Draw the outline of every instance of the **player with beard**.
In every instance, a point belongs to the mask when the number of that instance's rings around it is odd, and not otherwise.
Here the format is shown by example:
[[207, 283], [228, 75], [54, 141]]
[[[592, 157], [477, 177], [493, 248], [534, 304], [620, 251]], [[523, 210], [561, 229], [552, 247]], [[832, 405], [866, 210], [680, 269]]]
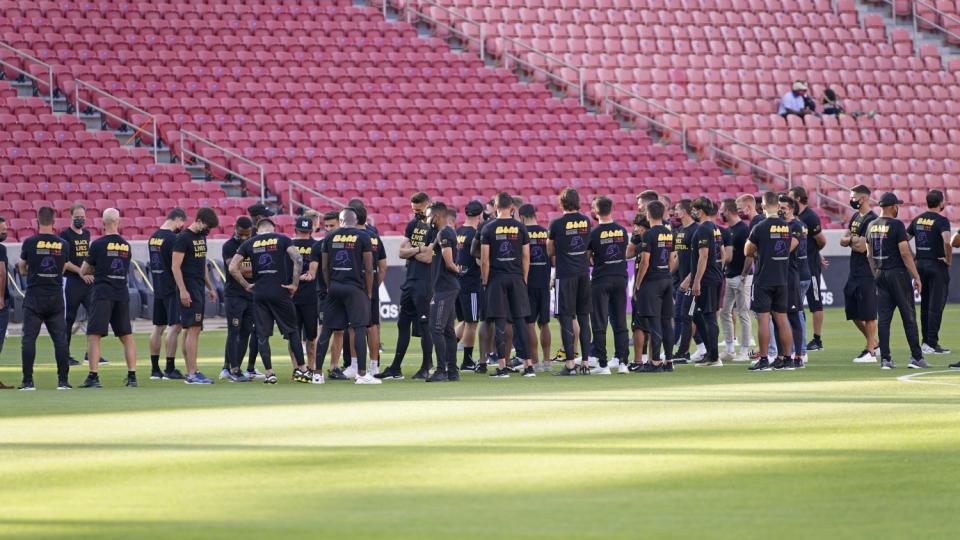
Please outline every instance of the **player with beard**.
[[849, 221], [847, 230], [840, 240], [840, 246], [850, 248], [850, 268], [847, 282], [844, 288], [846, 320], [852, 320], [865, 339], [866, 347], [858, 356], [853, 359], [853, 363], [873, 363], [877, 361], [874, 353], [877, 346], [877, 287], [867, 259], [866, 233], [870, 224], [877, 216], [870, 208], [870, 189], [864, 185], [859, 185], [852, 188], [850, 194], [850, 205], [856, 212]]
[[173, 245], [171, 268], [180, 304], [181, 326], [185, 331], [183, 351], [187, 373], [185, 383], [207, 385], [214, 382], [198, 371], [199, 336], [202, 331], [205, 312], [205, 299], [214, 303], [217, 299], [217, 294], [209, 275], [207, 263], [207, 246], [206, 237], [210, 231], [219, 225], [218, 217], [212, 209], [205, 207], [198, 210], [195, 221], [178, 235]]
[[[148, 239], [148, 248], [150, 259], [149, 266], [154, 294], [152, 320], [154, 326], [149, 341], [152, 380], [183, 380], [183, 375], [175, 367], [175, 361], [178, 339], [182, 329], [180, 318], [180, 305], [172, 272], [172, 254], [174, 241], [183, 228], [186, 220], [186, 213], [180, 208], [174, 208], [168, 213], [163, 225]], [[163, 371], [160, 367], [160, 354], [163, 343], [166, 348], [166, 365]], [[166, 340], [162, 339], [165, 329], [167, 333]]]
[[[71, 225], [62, 231], [59, 236], [67, 241], [69, 251], [68, 262], [65, 273], [64, 291], [66, 308], [65, 319], [68, 331], [67, 344], [69, 349], [72, 339], [73, 329], [79, 309], [83, 305], [89, 319], [92, 308], [91, 297], [93, 276], [81, 276], [80, 269], [88, 253], [91, 237], [90, 231], [85, 228], [85, 207], [79, 203], [75, 203], [70, 207]], [[70, 365], [75, 366], [81, 364], [70, 355]], [[108, 363], [105, 359], [101, 358], [100, 363]]]
[[431, 264], [431, 278], [430, 289], [432, 293], [429, 318], [433, 344], [436, 348], [437, 368], [426, 382], [441, 382], [456, 381], [460, 379], [456, 362], [456, 333], [454, 327], [457, 299], [459, 295], [459, 279], [460, 269], [454, 259], [454, 253], [457, 243], [456, 232], [448, 223], [449, 216], [446, 205], [441, 202], [435, 202], [428, 208], [427, 215], [428, 223], [433, 230], [435, 239], [430, 248], [435, 257]]
[[[559, 194], [559, 202], [563, 215], [552, 222], [548, 230], [547, 254], [554, 261], [555, 275], [556, 309], [560, 324], [561, 337], [565, 355], [565, 367], [557, 373], [562, 376], [589, 374], [588, 356], [591, 336], [589, 316], [592, 304], [590, 286], [588, 246], [591, 227], [588, 217], [579, 212], [580, 204], [579, 195], [575, 189], [567, 188]], [[580, 350], [584, 355], [579, 371], [575, 363], [575, 335], [574, 320], [578, 322]]]
[[457, 242], [455, 259], [460, 269], [459, 283], [460, 289], [456, 305], [456, 319], [461, 322], [458, 334], [458, 338], [464, 347], [463, 359], [459, 370], [473, 371], [477, 368], [473, 355], [480, 312], [481, 293], [480, 288], [480, 269], [476, 259], [470, 253], [472, 243], [476, 235], [483, 211], [483, 205], [478, 201], [470, 201], [464, 208], [466, 219], [463, 225], [456, 229]]
[[627, 230], [612, 220], [613, 202], [609, 197], [601, 196], [592, 201], [593, 211], [598, 221], [597, 226], [591, 230], [588, 243], [588, 256], [592, 262], [593, 270], [591, 275], [590, 292], [592, 303], [591, 323], [593, 332], [592, 337], [592, 346], [597, 358], [599, 365], [591, 371], [592, 374], [607, 375], [611, 373], [608, 363], [606, 331], [609, 322], [612, 327], [614, 340], [614, 355], [620, 373], [626, 373], [629, 356], [628, 332], [626, 323], [627, 275], [626, 255], [629, 237]]
[[[662, 222], [666, 208], [662, 202], [654, 201], [647, 206], [648, 228], [641, 235], [630, 238], [637, 258], [635, 283], [633, 299], [633, 328], [645, 330], [648, 335], [648, 363], [635, 363], [631, 365], [633, 371], [653, 372], [673, 371], [673, 335], [672, 327], [674, 298], [671, 275], [678, 265], [677, 256], [673, 249], [674, 235]], [[640, 358], [644, 351], [638, 350], [635, 355]], [[660, 353], [661, 345], [664, 353], [662, 362]]]
[[952, 258], [952, 246], [950, 240], [951, 225], [949, 221], [943, 214], [945, 206], [943, 193], [938, 190], [930, 190], [926, 196], [928, 210], [915, 218], [906, 232], [915, 240], [916, 250], [916, 266], [922, 282], [921, 307], [922, 353], [927, 354], [949, 354], [949, 350], [942, 347], [939, 341], [939, 336], [943, 313], [948, 296]]
[[[725, 286], [720, 318], [726, 348], [721, 354], [721, 360], [730, 360], [744, 362], [749, 361], [748, 349], [752, 333], [752, 325], [749, 304], [750, 300], [749, 277], [749, 269], [745, 269], [745, 246], [750, 231], [748, 225], [741, 219], [735, 199], [723, 199], [721, 211], [721, 216], [727, 227], [731, 241], [731, 252], [730, 261], [725, 267]], [[736, 353], [735, 348], [734, 315], [739, 326], [739, 338], [740, 352]]]
[[680, 288], [688, 290], [694, 298], [693, 305], [693, 321], [702, 332], [706, 353], [695, 365], [702, 367], [722, 367], [722, 362], [719, 357], [719, 329], [717, 319], [717, 312], [720, 307], [720, 290], [722, 286], [723, 276], [722, 272], [723, 256], [722, 234], [714, 222], [717, 214], [717, 208], [711, 200], [705, 197], [698, 197], [693, 203], [694, 218], [698, 220], [699, 224], [691, 240], [690, 261], [690, 274]]
[[[518, 214], [529, 235], [530, 267], [527, 281], [528, 299], [530, 306], [530, 314], [526, 317], [528, 340], [530, 344], [529, 357], [535, 367], [534, 371], [550, 372], [549, 359], [552, 338], [549, 325], [550, 321], [550, 285], [551, 263], [547, 253], [547, 243], [548, 231], [538, 224], [535, 207], [529, 204], [524, 204], [519, 209]], [[542, 351], [543, 362], [538, 361]]]
[[828, 266], [827, 259], [821, 255], [820, 251], [826, 246], [826, 238], [823, 233], [820, 219], [816, 212], [810, 207], [807, 191], [801, 186], [794, 186], [787, 194], [798, 203], [800, 209], [797, 218], [805, 224], [807, 242], [806, 253], [810, 279], [809, 287], [801, 291], [806, 298], [813, 322], [813, 338], [805, 344], [805, 351], [819, 351], [823, 349], [822, 337], [823, 315], [823, 303], [820, 287], [821, 283], [822, 269]]
[[[229, 270], [225, 276], [224, 295], [225, 313], [228, 325], [225, 347], [225, 363], [224, 368], [227, 372], [226, 378], [233, 382], [247, 382], [251, 379], [241, 369], [242, 361], [254, 329], [252, 295], [236, 282]], [[222, 260], [226, 269], [240, 245], [252, 236], [253, 223], [249, 217], [241, 216], [236, 219], [233, 236], [222, 245]], [[242, 274], [248, 279], [253, 277], [249, 258], [243, 258], [240, 264]]]
[[672, 361], [676, 364], [687, 364], [690, 360], [689, 348], [693, 332], [693, 319], [692, 312], [693, 298], [688, 289], [681, 288], [681, 284], [690, 277], [691, 269], [690, 264], [691, 260], [692, 240], [698, 226], [692, 215], [692, 201], [688, 199], [681, 199], [676, 205], [674, 213], [679, 222], [679, 227], [674, 229], [674, 249], [677, 255], [678, 262], [677, 271], [674, 279], [675, 295], [675, 301], [680, 317], [680, 331], [678, 335], [675, 331], [675, 337], [679, 335], [678, 348]]

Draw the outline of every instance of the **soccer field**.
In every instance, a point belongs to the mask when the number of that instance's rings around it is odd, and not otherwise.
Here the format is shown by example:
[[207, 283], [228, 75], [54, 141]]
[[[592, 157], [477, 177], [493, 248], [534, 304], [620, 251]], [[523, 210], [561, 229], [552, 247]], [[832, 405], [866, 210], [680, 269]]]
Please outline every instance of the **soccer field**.
[[[827, 313], [824, 352], [812, 353], [808, 369], [794, 372], [748, 373], [741, 363], [710, 370], [681, 365], [675, 373], [497, 380], [467, 373], [457, 385], [406, 380], [365, 387], [334, 381], [322, 386], [291, 384], [284, 347], [278, 385], [219, 383], [210, 388], [150, 380], [145, 336], [139, 336], [141, 388], [121, 387], [124, 372], [117, 340], [105, 340], [104, 389], [57, 392], [48, 338], [41, 338], [37, 393], [0, 392], [0, 538], [484, 538], [957, 538], [960, 495], [960, 372], [924, 375], [905, 382], [907, 353], [898, 319], [894, 321], [896, 372], [849, 362], [863, 345], [837, 309]], [[214, 377], [221, 362], [224, 333], [211, 331], [202, 337], [203, 371]], [[3, 355], [0, 378], [10, 385], [19, 382], [19, 339], [8, 339]], [[960, 323], [960, 309], [951, 307], [945, 318], [943, 344], [960, 350], [952, 332]], [[395, 340], [395, 324], [383, 327], [388, 360]], [[938, 372], [960, 355], [929, 357]], [[419, 364], [419, 353], [404, 362], [408, 377]], [[74, 368], [72, 382], [79, 385], [86, 369]]]

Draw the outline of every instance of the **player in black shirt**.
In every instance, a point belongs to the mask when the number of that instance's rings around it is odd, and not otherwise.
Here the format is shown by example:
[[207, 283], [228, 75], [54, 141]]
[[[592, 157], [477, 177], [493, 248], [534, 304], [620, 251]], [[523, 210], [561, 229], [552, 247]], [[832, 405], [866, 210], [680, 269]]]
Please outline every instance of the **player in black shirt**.
[[127, 277], [131, 259], [130, 244], [119, 235], [120, 217], [119, 211], [113, 208], [107, 208], [102, 215], [103, 236], [90, 244], [88, 255], [81, 268], [81, 275], [93, 275], [92, 307], [87, 326], [87, 354], [90, 372], [81, 388], [101, 388], [98, 372], [102, 337], [107, 335], [110, 328], [122, 343], [128, 372], [126, 386], [137, 387], [136, 370], [136, 350], [129, 313], [129, 294]]
[[787, 351], [780, 351], [787, 361], [791, 361], [794, 368], [804, 368], [803, 357], [805, 353], [805, 323], [803, 316], [804, 282], [809, 286], [810, 274], [807, 259], [807, 232], [806, 225], [796, 218], [798, 211], [798, 205], [795, 200], [786, 195], [779, 195], [779, 216], [787, 222], [790, 229], [791, 236], [797, 240], [797, 247], [791, 252], [788, 276], [788, 319], [791, 328], [792, 344], [792, 360]]
[[[181, 331], [180, 301], [176, 293], [176, 287], [172, 272], [172, 257], [174, 241], [185, 225], [186, 215], [182, 209], [174, 208], [168, 213], [163, 225], [148, 239], [149, 267], [153, 289], [153, 306], [152, 321], [154, 326], [150, 338], [149, 344], [151, 359], [151, 380], [182, 380], [183, 376], [175, 367], [175, 360], [178, 338]], [[166, 369], [161, 370], [159, 362], [164, 330], [168, 330], [165, 342], [166, 348]]]
[[[225, 313], [228, 325], [225, 347], [225, 365], [229, 372], [228, 379], [234, 382], [246, 382], [251, 379], [241, 370], [242, 361], [254, 330], [252, 295], [237, 283], [228, 270], [225, 277], [224, 292]], [[233, 236], [223, 244], [221, 254], [224, 267], [227, 267], [241, 244], [251, 237], [253, 224], [249, 217], [241, 216], [236, 219]], [[252, 279], [252, 271], [249, 258], [243, 258], [240, 263], [240, 271], [248, 279]]]
[[806, 288], [804, 293], [813, 319], [813, 337], [805, 346], [805, 351], [819, 351], [823, 349], [822, 337], [823, 315], [823, 303], [820, 289], [822, 270], [827, 264], [826, 258], [822, 256], [820, 252], [826, 245], [826, 238], [823, 233], [820, 219], [816, 212], [808, 206], [809, 202], [807, 191], [801, 186], [795, 186], [787, 193], [799, 204], [799, 212], [796, 217], [805, 225], [807, 242], [806, 251], [807, 261], [810, 277], [810, 285]]
[[691, 338], [700, 333], [701, 329], [694, 333], [693, 324], [693, 297], [689, 288], [685, 289], [680, 286], [691, 274], [691, 257], [693, 237], [699, 225], [693, 217], [693, 210], [692, 201], [688, 199], [681, 199], [677, 204], [674, 212], [680, 226], [674, 230], [674, 249], [677, 254], [678, 264], [674, 280], [676, 306], [680, 308], [680, 330], [678, 335], [675, 331], [675, 336], [679, 337], [678, 346], [674, 359], [674, 363], [687, 363], [690, 358], [689, 350]]
[[[567, 188], [561, 192], [559, 199], [563, 215], [551, 223], [548, 232], [548, 255], [554, 260], [555, 274], [556, 309], [560, 324], [561, 337], [565, 355], [565, 366], [558, 375], [578, 375], [575, 359], [575, 335], [579, 331], [580, 350], [583, 356], [579, 374], [589, 374], [588, 356], [591, 336], [590, 317], [591, 305], [588, 247], [591, 228], [589, 218], [579, 212], [580, 204], [579, 195], [575, 189]], [[578, 331], [574, 326], [574, 319], [577, 323]]]
[[[530, 307], [530, 313], [526, 318], [528, 338], [530, 345], [530, 349], [527, 355], [535, 366], [535, 371], [548, 371], [549, 356], [552, 344], [552, 338], [549, 325], [550, 321], [550, 284], [552, 264], [547, 253], [548, 230], [538, 224], [535, 207], [529, 204], [520, 206], [518, 213], [523, 224], [527, 230], [529, 239], [530, 265], [527, 282], [528, 300]], [[543, 356], [541, 363], [540, 356], [541, 352]]]
[[483, 204], [478, 201], [470, 201], [464, 208], [466, 219], [463, 225], [456, 229], [457, 241], [455, 260], [461, 270], [459, 279], [460, 289], [456, 305], [457, 319], [460, 323], [458, 330], [458, 337], [464, 348], [463, 359], [459, 370], [473, 371], [476, 367], [473, 353], [476, 339], [477, 327], [480, 317], [481, 288], [480, 283], [480, 269], [476, 258], [471, 255], [471, 247], [477, 231], [483, 211]]
[[377, 375], [378, 378], [395, 379], [403, 379], [401, 368], [411, 337], [420, 337], [423, 356], [421, 366], [413, 378], [425, 380], [432, 365], [432, 354], [433, 346], [428, 325], [429, 309], [429, 277], [432, 255], [426, 247], [434, 240], [431, 231], [425, 220], [429, 197], [426, 193], [418, 192], [411, 197], [411, 207], [415, 215], [407, 225], [399, 250], [399, 258], [406, 260], [406, 279], [401, 290], [400, 311], [398, 319], [398, 339], [394, 359], [390, 366]]
[[703, 359], [697, 361], [696, 365], [707, 367], [722, 367], [722, 362], [719, 357], [719, 329], [717, 319], [717, 312], [720, 307], [720, 291], [723, 279], [722, 267], [723, 263], [723, 251], [722, 234], [714, 222], [717, 214], [717, 206], [707, 197], [698, 197], [693, 203], [693, 217], [700, 222], [691, 240], [690, 261], [690, 274], [681, 287], [690, 290], [694, 300], [694, 322], [701, 331], [706, 353]]
[[431, 264], [430, 288], [432, 295], [430, 306], [429, 326], [432, 333], [432, 341], [436, 349], [437, 367], [433, 374], [427, 378], [427, 382], [439, 382], [456, 381], [460, 379], [456, 361], [456, 333], [454, 326], [457, 300], [460, 288], [459, 282], [460, 268], [455, 262], [454, 253], [458, 242], [456, 232], [448, 223], [448, 214], [446, 205], [441, 202], [435, 202], [428, 208], [427, 216], [428, 223], [434, 231], [434, 240], [430, 246], [434, 258]]
[[19, 267], [20, 274], [26, 277], [27, 286], [23, 302], [23, 331], [21, 357], [23, 380], [19, 390], [34, 390], [33, 370], [36, 353], [36, 342], [41, 326], [45, 325], [53, 343], [57, 369], [59, 390], [71, 389], [68, 379], [69, 369], [69, 352], [66, 341], [67, 331], [64, 318], [64, 298], [61, 286], [63, 272], [69, 250], [65, 240], [54, 234], [54, 209], [49, 207], [42, 207], [37, 211], [38, 233], [22, 242]]
[[207, 246], [206, 237], [210, 231], [219, 225], [218, 217], [212, 209], [204, 207], [198, 210], [195, 221], [178, 235], [174, 242], [171, 263], [171, 268], [180, 304], [181, 326], [185, 331], [183, 351], [187, 373], [185, 379], [186, 384], [212, 384], [213, 381], [198, 371], [197, 358], [200, 334], [203, 327], [205, 298], [214, 303], [217, 299], [216, 290], [209, 277], [207, 262]]
[[[83, 306], [89, 319], [92, 307], [91, 298], [93, 276], [80, 276], [80, 267], [87, 256], [91, 238], [90, 231], [85, 228], [85, 207], [78, 202], [70, 206], [71, 226], [60, 232], [59, 236], [68, 243], [68, 262], [65, 273], [64, 292], [66, 308], [65, 321], [68, 329], [67, 338], [68, 350], [72, 339], [73, 329], [79, 308]], [[80, 362], [70, 355], [70, 366], [80, 365]]]
[[[341, 368], [341, 356], [344, 344], [343, 330], [334, 330], [331, 339], [329, 350], [331, 360], [328, 372], [328, 377], [333, 380], [348, 380]], [[319, 320], [322, 332], [323, 314], [326, 310], [327, 292], [327, 287], [324, 281], [323, 273], [318, 264], [318, 269], [316, 277], [318, 292], [318, 308]], [[323, 216], [323, 231], [326, 236], [339, 227], [339, 211], [328, 211]], [[324, 237], [318, 241], [318, 248], [321, 254], [321, 265], [322, 259]], [[314, 374], [315, 382], [319, 382]]]
[[[357, 214], [358, 227], [365, 231], [370, 239], [374, 259], [373, 263], [374, 285], [370, 309], [370, 321], [366, 329], [369, 358], [369, 371], [374, 376], [379, 373], [380, 351], [380, 307], [379, 288], [385, 278], [387, 269], [387, 257], [384, 245], [376, 228], [368, 223], [368, 212], [362, 201], [358, 199], [352, 199], [348, 205]], [[344, 372], [348, 378], [356, 378], [356, 365], [352, 363], [352, 357], [348, 357], [349, 367]], [[349, 349], [353, 339], [349, 339], [344, 342], [344, 350]]]
[[[9, 266], [6, 246], [0, 243], [0, 352], [2, 352], [3, 346], [5, 340], [7, 327], [9, 322], [9, 316], [12, 310], [12, 296], [10, 292], [10, 285], [7, 278], [8, 274]], [[7, 236], [7, 226], [5, 218], [0, 217], [0, 242], [6, 241]], [[4, 384], [0, 381], [0, 389], [12, 389], [13, 387]]]
[[[673, 334], [671, 326], [674, 313], [672, 275], [678, 265], [677, 255], [674, 251], [674, 234], [662, 223], [666, 209], [664, 204], [658, 201], [647, 204], [647, 223], [649, 227], [638, 238], [635, 234], [631, 241], [636, 247], [636, 270], [633, 300], [634, 330], [644, 330], [648, 334], [647, 357], [649, 362], [642, 365], [639, 370], [648, 372], [673, 371]], [[637, 350], [634, 365], [638, 365], [644, 351]], [[661, 362], [660, 347], [662, 346], [665, 360]]]
[[[725, 343], [725, 349], [721, 354], [721, 360], [749, 361], [748, 351], [752, 333], [752, 326], [750, 312], [750, 298], [749, 269], [745, 269], [745, 245], [750, 232], [748, 224], [740, 217], [736, 200], [731, 198], [722, 200], [721, 219], [727, 226], [727, 230], [730, 240], [730, 260], [725, 266], [725, 280], [724, 295], [720, 315], [720, 321]], [[739, 327], [739, 355], [735, 349], [735, 325], [734, 316]]]
[[[507, 320], [520, 321], [530, 315], [528, 294], [526, 283], [529, 271], [530, 255], [529, 236], [523, 224], [511, 217], [514, 207], [513, 199], [506, 193], [499, 193], [496, 199], [497, 217], [484, 226], [481, 232], [481, 281], [486, 290], [485, 317], [494, 324], [494, 334], [499, 368], [489, 375], [494, 378], [508, 378], [510, 371], [506, 365], [509, 340], [507, 333]], [[523, 350], [529, 351], [529, 341], [527, 333], [521, 331], [519, 337]], [[533, 373], [532, 363], [526, 358], [524, 376]]]
[[864, 185], [858, 185], [850, 190], [850, 205], [857, 211], [849, 221], [847, 232], [841, 237], [840, 245], [851, 249], [849, 274], [844, 290], [846, 319], [852, 320], [865, 339], [866, 347], [853, 361], [857, 363], [873, 363], [877, 361], [874, 352], [877, 345], [877, 288], [867, 260], [866, 233], [870, 222], [878, 217], [870, 208], [870, 189]]
[[592, 370], [592, 374], [610, 374], [606, 344], [606, 333], [608, 320], [613, 329], [614, 345], [614, 356], [620, 366], [626, 367], [629, 360], [629, 339], [626, 320], [627, 280], [626, 254], [629, 243], [629, 235], [625, 228], [613, 221], [613, 201], [608, 197], [602, 196], [594, 199], [592, 207], [599, 224], [591, 230], [588, 243], [589, 256], [593, 266], [590, 289], [592, 304], [591, 312], [592, 338], [592, 351], [597, 356], [598, 366]]
[[884, 193], [879, 200], [882, 216], [869, 223], [866, 241], [869, 269], [875, 277], [878, 297], [878, 331], [881, 362], [881, 369], [894, 369], [890, 348], [890, 328], [894, 311], [898, 309], [911, 355], [908, 368], [921, 369], [930, 367], [923, 357], [915, 313], [914, 289], [922, 294], [921, 279], [911, 252], [906, 227], [897, 219], [899, 207], [904, 202], [892, 193]]
[[314, 218], [302, 216], [295, 220], [295, 238], [291, 241], [303, 258], [303, 269], [300, 279], [300, 284], [293, 298], [293, 302], [297, 317], [297, 325], [300, 337], [304, 343], [307, 364], [311, 371], [316, 369], [316, 347], [318, 335], [319, 317], [317, 300], [317, 284], [316, 277], [321, 259], [321, 253], [322, 245], [314, 240], [311, 236], [315, 228]]
[[921, 310], [922, 349], [924, 354], [949, 354], [949, 350], [942, 347], [939, 341], [939, 334], [942, 318], [948, 295], [952, 257], [952, 246], [950, 240], [951, 225], [948, 219], [943, 216], [944, 196], [940, 190], [930, 190], [926, 197], [928, 210], [915, 218], [907, 229], [908, 234], [915, 240], [916, 250], [916, 265], [922, 283]]

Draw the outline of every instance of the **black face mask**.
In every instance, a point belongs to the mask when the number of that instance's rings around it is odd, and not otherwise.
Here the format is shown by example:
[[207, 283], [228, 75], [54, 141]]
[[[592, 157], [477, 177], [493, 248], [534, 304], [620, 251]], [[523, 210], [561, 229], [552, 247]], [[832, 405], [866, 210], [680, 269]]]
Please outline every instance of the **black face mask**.
[[778, 210], [778, 212], [777, 214], [780, 219], [786, 219], [786, 213], [782, 210]]
[[426, 219], [426, 214], [418, 211], [415, 214], [416, 219], [420, 221], [425, 221]]
[[429, 223], [429, 227], [434, 230], [437, 230], [439, 227], [438, 223], [436, 221], [432, 220]]
[[85, 223], [85, 218], [74, 218], [72, 223], [74, 228], [81, 229], [84, 227]]
[[209, 234], [209, 229], [205, 228], [203, 229], [197, 233], [199, 235], [205, 237]]
[[860, 201], [856, 199], [850, 199], [850, 205], [853, 209], [858, 210], [860, 209], [861, 205]]

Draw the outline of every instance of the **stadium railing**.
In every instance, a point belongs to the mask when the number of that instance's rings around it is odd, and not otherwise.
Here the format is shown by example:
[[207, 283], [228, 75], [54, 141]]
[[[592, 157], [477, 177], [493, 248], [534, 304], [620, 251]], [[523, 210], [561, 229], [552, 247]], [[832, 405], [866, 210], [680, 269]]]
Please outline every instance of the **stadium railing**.
[[[430, 22], [437, 28], [441, 29], [458, 38], [463, 43], [476, 43], [481, 61], [485, 58], [485, 39], [483, 27], [480, 23], [443, 6], [427, 0], [421, 0], [415, 5], [409, 4], [405, 10], [407, 23], [414, 24], [417, 18]], [[467, 28], [475, 29], [475, 32], [469, 32]], [[384, 0], [384, 7], [388, 2]]]
[[[241, 180], [246, 184], [255, 186], [259, 191], [260, 203], [264, 202], [266, 196], [265, 167], [235, 152], [228, 150], [197, 134], [187, 131], [181, 130], [179, 142], [181, 163], [185, 165], [189, 162], [187, 158], [205, 163], [207, 167], [219, 170], [229, 174]], [[203, 148], [226, 155], [225, 164], [221, 164], [202, 154]], [[251, 167], [252, 173], [240, 171], [241, 167], [232, 165], [230, 160], [236, 160]], [[194, 148], [187, 148], [186, 141], [190, 141]]]
[[0, 50], [8, 51], [37, 67], [40, 75], [35, 74], [27, 67], [22, 68], [9, 62], [4, 60], [3, 56], [0, 56], [0, 65], [6, 66], [16, 72], [33, 81], [36, 89], [41, 89], [43, 85], [47, 86], [47, 95], [45, 96], [51, 108], [51, 112], [55, 112], [54, 107], [54, 96], [55, 88], [53, 82], [53, 70], [52, 66], [33, 56], [23, 52], [0, 41]]
[[[511, 62], [530, 71], [536, 77], [552, 80], [561, 87], [572, 88], [577, 92], [581, 106], [586, 106], [586, 101], [584, 71], [582, 67], [577, 67], [528, 45], [513, 39], [504, 37], [502, 51], [503, 68], [511, 69]], [[549, 69], [550, 65], [558, 66], [557, 73]], [[541, 61], [527, 59], [525, 55], [531, 55]]]
[[316, 198], [321, 198], [327, 202], [333, 207], [339, 209], [346, 205], [340, 201], [330, 197], [307, 185], [297, 181], [291, 180], [287, 184], [288, 194], [288, 206], [290, 215], [295, 215], [295, 210], [298, 208], [317, 211], [317, 209], [294, 198], [294, 188], [296, 187], [300, 193], [304, 193], [312, 196]]
[[[715, 161], [736, 165], [745, 165], [749, 170], [751, 175], [757, 177], [764, 177], [768, 179], [780, 182], [784, 185], [776, 187], [785, 191], [790, 189], [793, 185], [792, 174], [792, 161], [777, 156], [756, 146], [746, 143], [730, 135], [711, 128], [709, 132], [709, 144], [708, 149], [710, 157]], [[781, 169], [775, 170], [768, 165], [771, 161], [779, 165]], [[767, 165], [763, 165], [766, 161]]]
[[[678, 137], [681, 147], [686, 149], [686, 128], [683, 116], [670, 109], [651, 100], [637, 95], [623, 88], [608, 82], [601, 83], [603, 90], [603, 112], [608, 113], [616, 112], [627, 116], [635, 116], [645, 121], [661, 131], [674, 134]], [[635, 103], [641, 104], [648, 110], [644, 111], [636, 110]], [[664, 115], [660, 120], [655, 115]], [[625, 98], [624, 102], [617, 98]], [[673, 121], [666, 121], [667, 117]]]
[[[138, 136], [144, 134], [150, 134], [152, 142], [152, 152], [155, 159], [155, 163], [159, 163], [158, 150], [158, 129], [156, 116], [91, 84], [75, 78], [75, 114], [79, 120], [83, 107], [88, 107], [108, 118], [131, 129], [132, 133], [128, 143]], [[119, 115], [115, 114], [106, 108], [100, 105], [98, 100], [92, 96], [97, 96], [108, 99], [128, 110], [147, 118], [149, 122], [139, 125]], [[82, 97], [81, 90], [87, 91], [93, 95], [87, 100]], [[145, 130], [149, 127], [150, 131]]]
[[817, 207], [824, 208], [830, 204], [836, 205], [838, 212], [847, 208], [849, 204], [847, 200], [830, 195], [832, 193], [848, 191], [850, 187], [830, 179], [822, 175], [815, 175], [816, 183]]
[[[948, 40], [954, 44], [960, 43], [960, 34], [956, 33], [953, 29], [960, 28], [960, 18], [945, 12], [930, 3], [920, 0], [913, 0], [911, 3], [912, 19], [914, 34], [918, 34], [920, 23], [925, 23], [945, 35]], [[952, 25], [953, 30], [943, 25], [949, 21]], [[919, 49], [917, 45], [915, 52], [919, 53]], [[921, 8], [919, 12], [917, 8]]]

